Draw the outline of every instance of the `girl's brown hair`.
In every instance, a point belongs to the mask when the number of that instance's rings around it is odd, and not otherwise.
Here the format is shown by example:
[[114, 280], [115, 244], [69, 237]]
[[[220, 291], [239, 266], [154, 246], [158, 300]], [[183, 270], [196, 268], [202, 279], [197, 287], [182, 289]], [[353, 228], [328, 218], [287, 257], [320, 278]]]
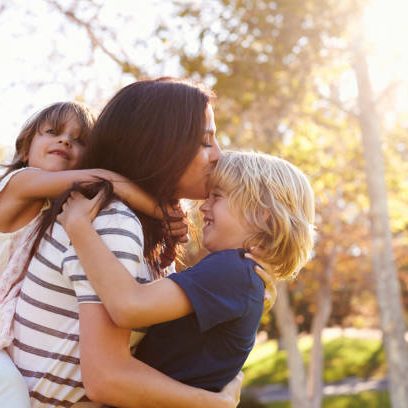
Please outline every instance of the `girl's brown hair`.
[[44, 109], [36, 113], [27, 120], [23, 126], [15, 142], [15, 153], [11, 163], [3, 166], [8, 168], [2, 178], [11, 172], [20, 168], [27, 166], [27, 158], [32, 141], [36, 133], [41, 132], [43, 127], [46, 123], [55, 130], [56, 134], [59, 134], [65, 123], [73, 116], [77, 119], [80, 127], [80, 133], [79, 138], [82, 140], [87, 140], [94, 125], [95, 119], [89, 109], [84, 105], [77, 102], [59, 102], [48, 106]]

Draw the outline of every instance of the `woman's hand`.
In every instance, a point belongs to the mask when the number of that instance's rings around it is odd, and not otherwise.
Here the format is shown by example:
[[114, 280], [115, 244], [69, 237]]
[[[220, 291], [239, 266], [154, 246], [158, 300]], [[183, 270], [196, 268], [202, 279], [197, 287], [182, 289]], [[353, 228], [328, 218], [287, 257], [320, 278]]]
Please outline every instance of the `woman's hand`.
[[235, 378], [222, 389], [220, 393], [226, 402], [226, 408], [235, 408], [239, 404], [240, 398], [240, 394], [243, 380], [244, 376], [241, 370]]
[[66, 232], [69, 234], [69, 231], [76, 228], [80, 228], [80, 224], [84, 222], [91, 223], [94, 219], [100, 210], [100, 205], [103, 199], [104, 194], [102, 190], [91, 199], [88, 199], [80, 193], [76, 191], [73, 191], [65, 202], [62, 207], [62, 212], [57, 216], [57, 220], [61, 223]]
[[273, 271], [271, 265], [261, 260], [262, 251], [256, 247], [252, 247], [249, 252], [245, 252], [245, 257], [253, 260], [256, 264], [254, 268], [259, 277], [262, 279], [265, 285], [265, 299], [264, 297], [265, 305], [265, 309], [270, 310], [274, 304], [276, 300], [277, 296], [276, 284], [276, 280], [273, 275]]

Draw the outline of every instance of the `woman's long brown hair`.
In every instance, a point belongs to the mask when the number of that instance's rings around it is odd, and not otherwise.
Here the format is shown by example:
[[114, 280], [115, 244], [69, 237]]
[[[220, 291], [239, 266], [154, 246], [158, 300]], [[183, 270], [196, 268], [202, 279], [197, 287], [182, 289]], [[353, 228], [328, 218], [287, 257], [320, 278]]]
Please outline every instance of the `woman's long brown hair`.
[[[171, 78], [161, 78], [153, 80], [137, 81], [120, 90], [108, 103], [99, 116], [91, 133], [89, 146], [81, 167], [86, 168], [103, 168], [119, 173], [138, 185], [156, 199], [165, 212], [165, 205], [173, 200], [177, 183], [182, 175], [197, 153], [200, 147], [205, 127], [205, 109], [213, 97], [212, 93], [200, 86]], [[174, 259], [176, 250], [176, 243], [164, 232], [160, 221], [135, 211], [143, 226], [144, 238], [144, 254], [156, 275], [160, 275], [160, 266], [164, 266]], [[50, 209], [44, 212], [29, 257], [34, 255], [46, 230], [54, 223], [63, 203], [69, 191], [53, 203]], [[83, 192], [92, 195], [100, 187], [106, 188], [105, 205], [113, 199], [113, 190], [106, 187], [106, 183], [99, 182], [95, 186], [88, 184]]]

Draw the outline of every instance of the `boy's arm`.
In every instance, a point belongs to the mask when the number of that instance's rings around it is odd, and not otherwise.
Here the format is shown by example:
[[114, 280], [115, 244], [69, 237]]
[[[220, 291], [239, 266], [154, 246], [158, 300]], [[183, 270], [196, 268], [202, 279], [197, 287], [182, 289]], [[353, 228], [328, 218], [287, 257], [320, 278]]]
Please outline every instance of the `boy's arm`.
[[128, 328], [143, 327], [179, 318], [189, 314], [193, 311], [190, 301], [182, 289], [175, 283], [168, 279], [164, 279], [145, 284], [140, 284], [132, 278], [126, 269], [107, 247], [93, 227], [89, 220], [79, 218], [68, 223], [62, 222], [67, 232], [79, 258], [80, 262], [95, 290], [101, 299], [113, 321], [120, 327]]
[[[99, 303], [94, 291], [85, 277], [83, 268], [72, 246], [67, 252], [62, 262], [63, 274], [72, 281], [79, 304], [81, 364], [82, 377], [86, 391], [89, 397], [115, 406], [144, 408], [157, 407], [209, 407], [230, 408], [235, 407], [239, 399], [240, 380], [236, 379], [220, 395], [184, 385], [173, 380], [133, 358], [129, 351], [129, 330], [120, 329], [113, 324], [103, 305]], [[94, 223], [108, 249], [115, 253], [133, 277], [145, 275], [146, 270], [142, 261], [143, 249], [138, 238], [142, 233], [141, 227], [136, 218], [119, 211], [110, 215], [108, 220], [104, 214], [96, 218]]]
[[63, 207], [63, 211], [57, 218], [62, 224], [70, 238], [80, 262], [95, 290], [100, 297], [111, 317], [118, 326], [130, 328], [148, 326], [153, 324], [178, 318], [186, 315], [192, 312], [192, 305], [183, 290], [175, 283], [167, 279], [154, 282], [150, 284], [140, 284], [131, 277], [126, 269], [106, 245], [95, 230], [91, 222], [99, 211], [99, 203], [102, 197], [102, 193], [97, 194], [92, 200], [85, 199], [79, 192], [73, 192]]
[[232, 408], [236, 406], [239, 400], [239, 394], [242, 378], [241, 376], [228, 385], [221, 393], [214, 393], [182, 384], [170, 378], [132, 357], [129, 352], [129, 331], [115, 326], [101, 304], [81, 304], [79, 309], [80, 323], [80, 337], [81, 369], [83, 381], [87, 395], [90, 399], [114, 406], [126, 407], [149, 408], [157, 407], [166, 408], [202, 408], [206, 407], [223, 408]]

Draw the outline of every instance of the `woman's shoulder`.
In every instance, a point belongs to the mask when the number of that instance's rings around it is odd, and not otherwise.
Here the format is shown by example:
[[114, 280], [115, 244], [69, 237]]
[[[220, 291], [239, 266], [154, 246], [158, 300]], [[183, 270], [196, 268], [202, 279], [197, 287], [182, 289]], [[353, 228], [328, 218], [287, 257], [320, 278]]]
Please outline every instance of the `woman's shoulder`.
[[142, 225], [139, 219], [132, 209], [120, 200], [114, 200], [100, 211], [97, 216], [95, 220], [95, 226], [98, 227], [115, 228], [117, 227], [131, 230], [139, 236], [143, 236], [143, 232]]
[[115, 216], [120, 217], [128, 218], [134, 220], [136, 220], [140, 225], [140, 221], [136, 214], [134, 213], [132, 209], [123, 202], [119, 200], [114, 200], [110, 203], [104, 208], [99, 212], [98, 217], [102, 216], [103, 217]]

